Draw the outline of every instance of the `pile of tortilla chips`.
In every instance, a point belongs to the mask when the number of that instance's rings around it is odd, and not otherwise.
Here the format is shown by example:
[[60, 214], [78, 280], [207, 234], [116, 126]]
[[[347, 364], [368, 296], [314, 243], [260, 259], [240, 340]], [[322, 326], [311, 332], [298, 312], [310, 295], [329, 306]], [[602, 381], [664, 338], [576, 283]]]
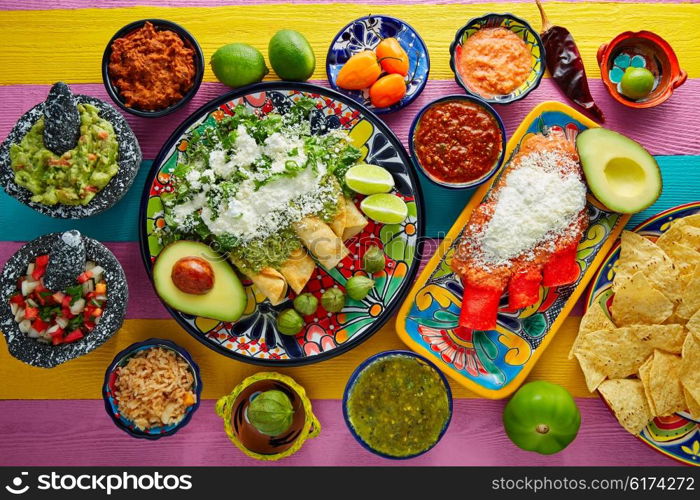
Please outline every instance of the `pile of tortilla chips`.
[[614, 294], [609, 317], [603, 304], [595, 303], [588, 310], [582, 319], [578, 336], [569, 355], [578, 359], [590, 391], [599, 391], [625, 429], [636, 435], [655, 417], [686, 411], [696, 420], [700, 420], [700, 213], [673, 221], [668, 229], [655, 243], [639, 234], [626, 231], [621, 236], [620, 256], [614, 268], [615, 274], [612, 287]]

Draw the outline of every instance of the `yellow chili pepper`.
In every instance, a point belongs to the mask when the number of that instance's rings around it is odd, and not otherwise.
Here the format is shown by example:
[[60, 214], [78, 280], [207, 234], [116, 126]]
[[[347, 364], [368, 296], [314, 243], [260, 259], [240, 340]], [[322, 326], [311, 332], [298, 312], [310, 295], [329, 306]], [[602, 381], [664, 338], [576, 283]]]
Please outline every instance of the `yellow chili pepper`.
[[376, 55], [373, 51], [366, 50], [353, 55], [342, 67], [336, 79], [336, 84], [340, 87], [347, 90], [361, 90], [369, 87], [376, 82], [380, 75], [382, 70]]
[[396, 73], [407, 77], [409, 66], [409, 59], [407, 54], [396, 38], [390, 37], [382, 40], [376, 48], [376, 54], [381, 63], [383, 70], [388, 73]]
[[406, 83], [403, 76], [397, 73], [392, 73], [379, 78], [370, 88], [369, 94], [372, 105], [379, 108], [388, 107], [398, 102], [406, 95], [407, 89]]

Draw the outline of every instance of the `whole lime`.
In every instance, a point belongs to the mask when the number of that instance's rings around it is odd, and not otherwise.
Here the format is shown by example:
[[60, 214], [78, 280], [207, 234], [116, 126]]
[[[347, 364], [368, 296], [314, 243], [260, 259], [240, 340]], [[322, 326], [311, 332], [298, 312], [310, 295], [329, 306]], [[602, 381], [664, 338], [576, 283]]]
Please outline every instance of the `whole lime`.
[[211, 67], [218, 80], [226, 85], [235, 88], [258, 82], [260, 82], [269, 71], [265, 63], [262, 53], [256, 48], [244, 43], [233, 43], [221, 47], [214, 53], [211, 59]]
[[543, 454], [551, 454], [559, 452], [568, 446], [577, 435], [581, 421], [580, 413], [574, 399], [567, 390], [560, 386], [546, 381], [536, 381], [525, 384], [520, 388], [506, 405], [503, 415], [503, 421], [506, 433], [513, 443], [522, 449]]
[[270, 39], [268, 49], [268, 54], [271, 66], [281, 79], [289, 81], [305, 81], [309, 79], [313, 73], [315, 68], [315, 56], [310, 44], [302, 34], [294, 30], [285, 29], [279, 31]]
[[646, 68], [632, 67], [630, 66], [625, 70], [620, 83], [622, 94], [632, 99], [640, 99], [649, 95], [653, 88], [655, 81], [653, 73]]

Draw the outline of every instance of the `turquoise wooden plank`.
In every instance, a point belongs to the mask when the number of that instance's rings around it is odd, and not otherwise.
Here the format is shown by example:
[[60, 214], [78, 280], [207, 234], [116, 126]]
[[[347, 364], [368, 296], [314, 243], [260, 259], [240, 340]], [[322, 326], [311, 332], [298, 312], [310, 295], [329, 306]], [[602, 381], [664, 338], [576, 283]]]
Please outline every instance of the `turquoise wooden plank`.
[[142, 163], [134, 183], [122, 200], [110, 209], [98, 215], [84, 219], [76, 220], [55, 219], [38, 213], [9, 196], [3, 190], [0, 196], [0, 227], [2, 231], [0, 238], [5, 241], [21, 241], [30, 240], [46, 233], [71, 229], [77, 229], [86, 235], [101, 241], [138, 241], [137, 224], [140, 198], [152, 161], [148, 160]]
[[[87, 235], [102, 241], [136, 241], [139, 201], [152, 161], [144, 161], [132, 188], [122, 201], [104, 213], [90, 218], [76, 221], [54, 219], [37, 213], [16, 201], [4, 193], [0, 194], [0, 239], [6, 241], [25, 241], [49, 232], [75, 228]], [[700, 176], [689, 174], [700, 172], [700, 156], [657, 156], [657, 161], [661, 167], [664, 184], [663, 194], [653, 206], [633, 217], [630, 222], [629, 227], [633, 226], [654, 214], [676, 205], [700, 199]], [[426, 236], [433, 238], [442, 236], [448, 231], [472, 195], [473, 190], [452, 190], [436, 186], [419, 173], [425, 203], [426, 227]]]

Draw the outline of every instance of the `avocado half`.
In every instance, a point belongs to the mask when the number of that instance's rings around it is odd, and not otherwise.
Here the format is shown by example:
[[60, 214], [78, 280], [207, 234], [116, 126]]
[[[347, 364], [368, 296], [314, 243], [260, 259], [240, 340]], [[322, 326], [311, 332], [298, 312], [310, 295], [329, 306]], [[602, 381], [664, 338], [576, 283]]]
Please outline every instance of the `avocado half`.
[[[161, 251], [156, 260], [153, 269], [153, 281], [157, 294], [167, 305], [183, 313], [210, 318], [221, 321], [232, 322], [240, 318], [247, 304], [247, 296], [239, 278], [230, 264], [223, 257], [212, 250], [204, 243], [193, 241], [181, 240], [170, 244]], [[173, 266], [181, 259], [188, 257], [198, 257], [204, 259], [211, 265], [214, 275], [213, 287], [206, 294], [198, 295], [183, 292], [174, 283], [171, 277]]]
[[652, 205], [660, 196], [662, 189], [662, 179], [659, 167], [655, 159], [640, 144], [621, 134], [605, 128], [590, 128], [577, 135], [576, 145], [589, 189], [598, 200], [611, 210], [623, 213], [636, 213]]

